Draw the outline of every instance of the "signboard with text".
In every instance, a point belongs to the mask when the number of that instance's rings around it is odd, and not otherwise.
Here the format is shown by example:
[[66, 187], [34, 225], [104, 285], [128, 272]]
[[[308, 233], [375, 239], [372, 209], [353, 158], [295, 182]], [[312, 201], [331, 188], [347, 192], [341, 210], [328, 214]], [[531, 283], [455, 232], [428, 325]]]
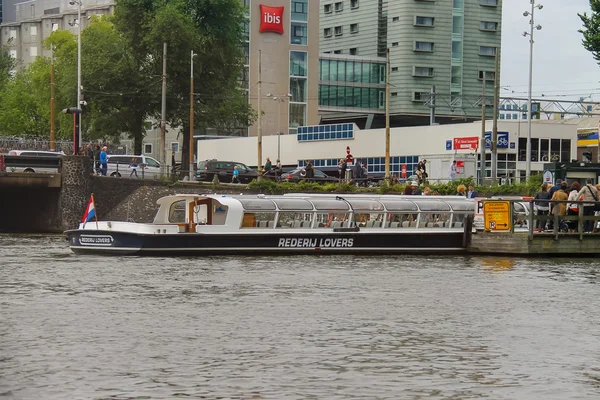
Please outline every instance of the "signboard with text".
[[462, 138], [454, 138], [453, 142], [453, 146], [454, 150], [474, 150], [478, 148], [479, 142], [479, 137], [464, 137]]
[[484, 225], [484, 230], [497, 231], [503, 231], [510, 230], [512, 222], [511, 215], [511, 205], [509, 201], [494, 201], [484, 200], [483, 203]]
[[259, 32], [271, 32], [280, 34], [284, 34], [283, 23], [283, 18], [284, 6], [274, 7], [261, 4], [260, 7], [260, 12], [261, 16]]

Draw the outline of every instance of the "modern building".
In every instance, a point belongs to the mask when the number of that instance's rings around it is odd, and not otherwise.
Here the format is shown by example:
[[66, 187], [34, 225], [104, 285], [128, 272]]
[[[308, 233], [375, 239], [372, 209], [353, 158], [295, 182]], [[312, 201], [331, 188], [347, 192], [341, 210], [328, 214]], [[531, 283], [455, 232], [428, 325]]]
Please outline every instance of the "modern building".
[[[486, 86], [486, 104], [492, 105], [497, 53], [501, 44], [501, 0], [327, 0], [321, 0], [320, 17], [320, 49], [322, 53], [355, 56], [384, 57], [388, 48], [390, 53], [390, 112], [393, 125], [417, 125], [428, 123], [432, 105], [440, 123], [459, 118], [466, 120], [480, 119], [482, 90]], [[332, 117], [322, 113], [324, 120], [336, 121], [336, 116]], [[380, 119], [376, 126], [382, 126]]]

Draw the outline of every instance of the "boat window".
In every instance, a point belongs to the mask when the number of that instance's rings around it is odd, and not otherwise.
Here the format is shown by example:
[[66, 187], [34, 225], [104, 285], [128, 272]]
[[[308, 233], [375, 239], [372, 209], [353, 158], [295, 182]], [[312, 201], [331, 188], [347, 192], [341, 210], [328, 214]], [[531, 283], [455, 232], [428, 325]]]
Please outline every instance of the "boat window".
[[392, 213], [388, 214], [387, 223], [387, 227], [392, 229], [397, 228], [415, 228], [416, 226], [417, 214], [403, 213]]
[[447, 201], [447, 202], [451, 207], [454, 211], [474, 211], [475, 204], [474, 201]]
[[240, 202], [245, 210], [276, 210], [275, 204], [271, 200], [267, 199], [253, 198], [254, 199], [238, 198]]
[[355, 199], [350, 199], [346, 200], [351, 204], [353, 210], [358, 210], [379, 211], [384, 211], [384, 207], [380, 202], [375, 200]]
[[306, 200], [300, 199], [278, 199], [274, 201], [280, 210], [312, 210], [314, 205]]
[[314, 205], [317, 210], [350, 210], [347, 202], [342, 200], [326, 199], [310, 199], [311, 203]]
[[332, 228], [349, 227], [353, 226], [349, 218], [349, 213], [317, 213], [315, 217], [316, 220], [314, 224], [315, 228]]
[[381, 213], [361, 213], [355, 212], [353, 216], [354, 220], [356, 226], [370, 228], [381, 228], [385, 219], [385, 214]]
[[172, 203], [169, 209], [169, 216], [168, 220], [172, 223], [185, 223], [186, 217], [185, 213], [186, 205], [185, 200], [181, 200], [176, 202]]
[[401, 200], [383, 200], [382, 202], [385, 206], [388, 211], [418, 211], [416, 204], [411, 201]]
[[282, 228], [286, 229], [289, 228], [300, 229], [300, 228], [304, 229], [311, 228], [312, 224], [313, 213], [306, 213], [284, 212], [280, 212], [278, 219], [277, 228]]
[[245, 212], [243, 216], [242, 224], [241, 228], [273, 228], [274, 225], [275, 213], [261, 212], [255, 213]]
[[449, 205], [446, 202], [426, 200], [424, 201], [416, 201], [417, 204], [421, 211], [449, 211], [451, 210]]
[[213, 210], [212, 215], [212, 225], [225, 225], [228, 209], [229, 207], [220, 203], [215, 201], [212, 206]]

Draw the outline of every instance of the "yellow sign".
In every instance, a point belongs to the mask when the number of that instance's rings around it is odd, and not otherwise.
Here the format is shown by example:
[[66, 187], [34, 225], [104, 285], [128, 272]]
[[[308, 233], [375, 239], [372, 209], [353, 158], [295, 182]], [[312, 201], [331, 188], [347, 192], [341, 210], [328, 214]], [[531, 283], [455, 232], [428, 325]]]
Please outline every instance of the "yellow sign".
[[484, 225], [484, 229], [493, 231], [500, 230], [510, 230], [512, 221], [511, 220], [510, 209], [511, 205], [509, 201], [483, 201]]

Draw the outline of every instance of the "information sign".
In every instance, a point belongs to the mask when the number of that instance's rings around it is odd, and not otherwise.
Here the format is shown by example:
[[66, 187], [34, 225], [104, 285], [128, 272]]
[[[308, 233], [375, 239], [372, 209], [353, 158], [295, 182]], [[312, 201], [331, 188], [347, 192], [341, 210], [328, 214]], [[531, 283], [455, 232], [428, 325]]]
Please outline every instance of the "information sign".
[[454, 150], [473, 150], [478, 148], [479, 141], [479, 137], [464, 137], [460, 138], [454, 138], [453, 143]]
[[503, 230], [510, 230], [512, 222], [510, 209], [511, 205], [509, 201], [496, 201], [484, 200], [483, 203], [484, 225], [484, 229], [494, 231]]

